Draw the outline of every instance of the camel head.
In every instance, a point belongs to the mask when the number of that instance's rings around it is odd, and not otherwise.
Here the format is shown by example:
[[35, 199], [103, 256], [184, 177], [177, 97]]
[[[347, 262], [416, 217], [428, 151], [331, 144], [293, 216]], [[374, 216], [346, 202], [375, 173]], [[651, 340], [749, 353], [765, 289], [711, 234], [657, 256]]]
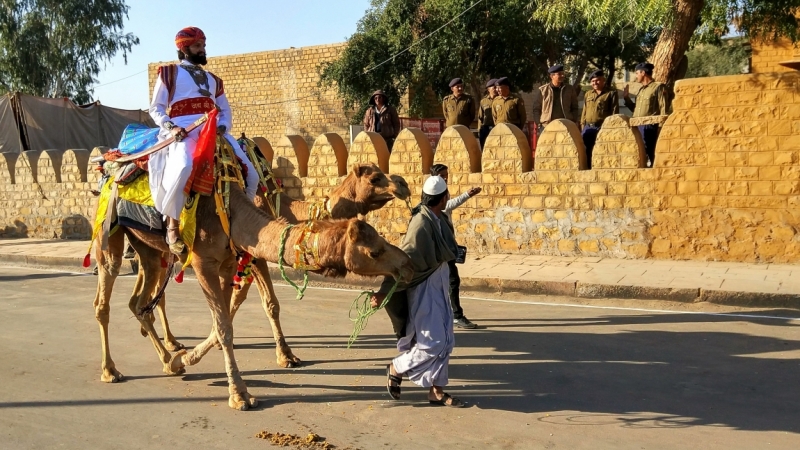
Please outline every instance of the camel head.
[[397, 175], [388, 176], [374, 163], [354, 164], [351, 172], [345, 179], [340, 189], [340, 199], [349, 201], [362, 206], [360, 213], [364, 214], [384, 207], [387, 203], [395, 198], [402, 200], [409, 198], [411, 194], [408, 185], [403, 178]]
[[399, 248], [389, 243], [370, 225], [364, 221], [353, 218], [348, 220], [320, 221], [314, 221], [314, 230], [320, 233], [320, 255], [323, 275], [333, 277], [344, 277], [348, 271], [363, 276], [390, 276], [403, 281], [409, 281], [413, 275], [413, 269], [410, 257]]

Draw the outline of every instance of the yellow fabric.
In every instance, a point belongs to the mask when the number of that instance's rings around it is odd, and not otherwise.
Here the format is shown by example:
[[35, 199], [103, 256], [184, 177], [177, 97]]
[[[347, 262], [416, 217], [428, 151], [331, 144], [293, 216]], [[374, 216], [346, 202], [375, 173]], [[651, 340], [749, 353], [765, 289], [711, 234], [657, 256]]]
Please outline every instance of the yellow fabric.
[[192, 249], [196, 235], [197, 219], [197, 206], [199, 203], [199, 194], [195, 194], [188, 198], [185, 206], [181, 211], [179, 228], [181, 237], [182, 240], [189, 250], [186, 262], [181, 269], [188, 267], [192, 259]]
[[152, 207], [156, 207], [152, 198], [149, 183], [149, 178], [148, 174], [142, 174], [129, 184], [118, 186], [119, 197], [127, 201], [134, 203]]
[[91, 252], [91, 248], [94, 241], [97, 237], [102, 227], [107, 214], [107, 210], [111, 194], [111, 184], [115, 178], [110, 177], [101, 189], [101, 194], [98, 200], [98, 204], [93, 228], [92, 237], [89, 248], [89, 252]]

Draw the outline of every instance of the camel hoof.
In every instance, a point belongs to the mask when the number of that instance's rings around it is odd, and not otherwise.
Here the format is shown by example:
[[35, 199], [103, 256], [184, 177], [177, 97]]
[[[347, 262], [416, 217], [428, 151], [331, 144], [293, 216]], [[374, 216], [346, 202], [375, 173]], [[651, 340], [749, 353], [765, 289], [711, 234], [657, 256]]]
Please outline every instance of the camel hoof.
[[169, 366], [165, 365], [165, 373], [172, 375], [179, 375], [185, 373], [185, 366], [182, 360], [182, 358], [187, 352], [184, 348], [173, 355], [170, 361]]
[[256, 407], [258, 405], [258, 401], [247, 392], [239, 394], [239, 393], [234, 394], [229, 397], [229, 407], [236, 410], [241, 411], [245, 411], [252, 408]]
[[164, 339], [164, 345], [167, 350], [171, 352], [177, 352], [177, 351], [185, 349], [185, 346], [177, 341], [173, 338], [174, 339]]
[[122, 374], [114, 368], [106, 368], [101, 375], [101, 381], [107, 383], [115, 383], [123, 380], [124, 378], [123, 374]]
[[279, 351], [277, 357], [277, 362], [278, 366], [285, 368], [294, 368], [298, 367], [302, 365], [302, 361], [294, 355], [291, 350], [287, 350]]

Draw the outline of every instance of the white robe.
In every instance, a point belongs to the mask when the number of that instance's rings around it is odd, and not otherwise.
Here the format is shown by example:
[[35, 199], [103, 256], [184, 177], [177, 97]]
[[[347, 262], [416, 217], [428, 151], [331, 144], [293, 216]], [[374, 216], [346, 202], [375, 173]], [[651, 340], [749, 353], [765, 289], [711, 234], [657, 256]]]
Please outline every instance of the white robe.
[[425, 281], [407, 291], [409, 306], [409, 315], [405, 335], [397, 344], [398, 350], [404, 352], [393, 360], [393, 364], [398, 373], [405, 374], [411, 381], [419, 386], [427, 388], [434, 386], [444, 387], [449, 383], [448, 373], [449, 359], [454, 347], [454, 333], [453, 316], [449, 296], [449, 268], [447, 263], [442, 263]]
[[[149, 163], [149, 179], [152, 196], [157, 210], [168, 217], [178, 219], [185, 203], [184, 189], [192, 170], [192, 159], [201, 127], [192, 132], [181, 142], [172, 143], [169, 147], [150, 156]], [[185, 69], [178, 69], [177, 74], [174, 95], [171, 103], [169, 103], [169, 93], [161, 78], [157, 77], [149, 113], [159, 127], [163, 127], [164, 123], [170, 121], [179, 127], [187, 127], [203, 115], [201, 114], [189, 115], [171, 118], [167, 114], [168, 107], [181, 100], [202, 97], [190, 74]], [[237, 156], [242, 159], [247, 168], [246, 193], [251, 200], [256, 196], [258, 175], [244, 152], [236, 141], [230, 134], [226, 132], [225, 137], [231, 144]], [[218, 117], [218, 125], [224, 125], [229, 132], [232, 127], [232, 111], [224, 93], [214, 99], [213, 94], [216, 90], [216, 80], [208, 74], [209, 90], [212, 94], [211, 98], [220, 109]], [[159, 138], [165, 140], [171, 134], [162, 128]], [[180, 64], [189, 64], [184, 61]]]

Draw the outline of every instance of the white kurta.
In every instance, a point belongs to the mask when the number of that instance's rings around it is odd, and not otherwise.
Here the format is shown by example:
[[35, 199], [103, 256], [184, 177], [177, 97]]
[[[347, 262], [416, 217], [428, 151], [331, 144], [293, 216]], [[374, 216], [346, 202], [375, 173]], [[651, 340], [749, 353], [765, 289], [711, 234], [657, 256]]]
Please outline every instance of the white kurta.
[[[200, 131], [198, 127], [181, 142], [173, 143], [166, 149], [151, 155], [149, 161], [149, 177], [151, 192], [157, 210], [168, 217], [178, 219], [185, 202], [184, 188], [192, 171], [192, 159]], [[167, 114], [168, 107], [182, 100], [202, 97], [197, 86], [189, 73], [180, 68], [177, 72], [174, 95], [171, 103], [169, 103], [169, 92], [159, 76], [156, 80], [151, 106], [148, 112], [159, 127], [163, 127], [164, 123], [170, 121], [179, 127], [187, 127], [203, 115], [201, 114], [189, 115], [171, 118]], [[230, 134], [226, 132], [225, 137], [231, 144], [238, 157], [247, 165], [246, 191], [249, 198], [254, 199], [257, 189], [258, 175], [244, 152], [236, 141]], [[213, 94], [216, 90], [216, 80], [208, 74], [208, 91], [212, 93], [211, 98], [220, 109], [218, 117], [218, 125], [224, 125], [228, 131], [232, 129], [232, 111], [224, 93], [214, 99]], [[167, 139], [169, 132], [162, 128], [160, 139]], [[183, 61], [181, 65], [190, 63]]]
[[398, 350], [404, 352], [393, 360], [394, 367], [398, 372], [406, 375], [413, 383], [426, 388], [433, 386], [443, 387], [449, 383], [448, 372], [449, 359], [454, 347], [453, 315], [449, 298], [449, 268], [447, 263], [442, 263], [426, 280], [419, 285], [408, 290], [409, 314], [405, 335], [398, 343]]

